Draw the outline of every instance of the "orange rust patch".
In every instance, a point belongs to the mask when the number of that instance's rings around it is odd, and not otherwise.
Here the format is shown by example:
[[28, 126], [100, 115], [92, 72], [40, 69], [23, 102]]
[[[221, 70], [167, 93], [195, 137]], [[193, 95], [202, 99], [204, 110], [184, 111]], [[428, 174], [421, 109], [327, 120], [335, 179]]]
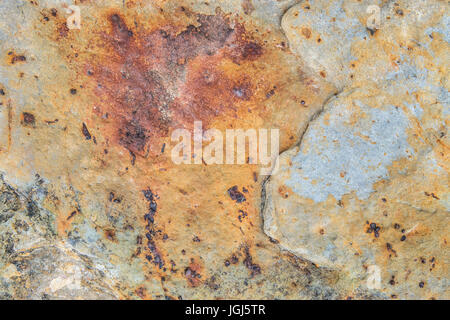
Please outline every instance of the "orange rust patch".
[[93, 32], [94, 36], [89, 45], [96, 49], [78, 64], [81, 70], [80, 74], [87, 82], [86, 87], [92, 89], [99, 100], [94, 109], [97, 115], [107, 120], [103, 134], [110, 142], [120, 145], [133, 153], [144, 157], [161, 153], [161, 140], [168, 137], [171, 130], [179, 128], [191, 128], [194, 121], [202, 121], [205, 129], [214, 120], [231, 114], [235, 120], [238, 110], [249, 110], [244, 107], [257, 100], [254, 93], [254, 80], [243, 74], [230, 74], [228, 69], [230, 64], [238, 68], [243, 64], [254, 62], [264, 54], [262, 47], [247, 34], [244, 27], [238, 23], [232, 24], [229, 19], [221, 15], [195, 15], [197, 21], [196, 25], [190, 24], [181, 31], [169, 23], [144, 31], [126, 22], [126, 17], [116, 12], [107, 12], [105, 16], [108, 28]]

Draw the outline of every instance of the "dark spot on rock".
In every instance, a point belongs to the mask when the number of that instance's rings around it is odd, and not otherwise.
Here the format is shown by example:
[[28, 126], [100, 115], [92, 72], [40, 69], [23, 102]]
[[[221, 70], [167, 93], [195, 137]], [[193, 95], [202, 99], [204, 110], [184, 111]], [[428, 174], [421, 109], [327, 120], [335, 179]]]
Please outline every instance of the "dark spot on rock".
[[145, 234], [147, 239], [147, 247], [151, 253], [146, 256], [148, 261], [150, 261], [160, 269], [164, 269], [163, 268], [165, 264], [161, 254], [156, 245], [154, 238], [154, 236], [161, 233], [161, 231], [156, 229], [154, 221], [157, 210], [157, 205], [156, 200], [158, 197], [149, 189], [143, 191], [144, 196], [149, 203], [148, 212], [144, 215], [144, 219], [147, 223], [146, 227], [147, 233]]
[[266, 94], [266, 98], [270, 98], [271, 97], [275, 94], [275, 90], [273, 89], [272, 89]]
[[248, 216], [248, 213], [242, 210], [239, 210], [239, 214], [240, 213], [238, 217], [239, 221], [242, 222], [244, 218]]
[[234, 86], [232, 90], [234, 95], [239, 99], [245, 100], [249, 100], [251, 94], [248, 87], [244, 86]]
[[116, 237], [115, 230], [111, 229], [106, 229], [104, 233], [106, 238], [111, 241], [116, 241]]
[[136, 120], [131, 122], [126, 122], [123, 127], [119, 129], [120, 144], [125, 147], [129, 150], [137, 154], [142, 154], [146, 145], [148, 140], [148, 136], [146, 131]]
[[85, 123], [83, 123], [82, 126], [82, 132], [86, 139], [86, 140], [90, 140], [92, 138], [90, 132], [89, 132]]
[[76, 215], [77, 211], [75, 211], [71, 212], [71, 213], [66, 220], [68, 220], [66, 221], [70, 220]]
[[400, 239], [400, 241], [405, 241], [406, 240], [406, 236], [404, 234]]
[[372, 233], [373, 232], [375, 237], [377, 238], [379, 237], [379, 233], [381, 229], [380, 227], [375, 224], [377, 223], [370, 223], [369, 227], [366, 232], [368, 233]]
[[424, 193], [426, 196], [430, 196], [435, 199], [438, 200], [440, 200], [440, 198], [438, 197], [433, 193], [424, 192]]
[[57, 119], [53, 120], [45, 120], [45, 121], [48, 125], [57, 123], [59, 120]]
[[77, 93], [77, 89], [73, 88], [71, 88], [70, 91], [71, 94], [74, 95]]
[[101, 129], [111, 143], [116, 143], [142, 157], [160, 155], [162, 142], [167, 136], [172, 128], [190, 127], [194, 120], [201, 120], [206, 128], [217, 117], [243, 109], [247, 101], [251, 99], [256, 100], [254, 86], [255, 80], [246, 78], [245, 74], [235, 77], [228, 75], [221, 67], [222, 61], [229, 60], [239, 64], [254, 61], [263, 54], [263, 49], [240, 22], [230, 22], [230, 18], [221, 14], [207, 15], [189, 13], [192, 19], [198, 20], [182, 29], [172, 23], [170, 18], [161, 26], [154, 27], [151, 31], [137, 27], [137, 23], [130, 16], [114, 11], [109, 11], [105, 16], [108, 29], [99, 31], [92, 38], [93, 45], [98, 45], [100, 52], [81, 54], [80, 74], [88, 74], [86, 87], [100, 97], [99, 106], [103, 114], [109, 113], [109, 121]]
[[11, 60], [11, 64], [14, 64], [18, 62], [26, 62], [26, 60], [27, 60], [25, 56], [21, 55], [14, 55]]
[[303, 37], [304, 35], [306, 39], [309, 39], [311, 36], [311, 30], [308, 28], [302, 28], [302, 30], [301, 30]]
[[109, 16], [109, 20], [113, 29], [113, 33], [115, 37], [114, 40], [118, 45], [122, 45], [129, 42], [131, 37], [133, 36], [133, 31], [129, 30], [126, 24], [121, 16], [117, 14], [111, 14], [113, 15]]
[[239, 191], [237, 186], [234, 186], [227, 190], [227, 191], [231, 199], [237, 202], [237, 203], [241, 203], [245, 201], [246, 201], [246, 199], [244, 195]]
[[14, 212], [19, 210], [21, 206], [21, 203], [18, 195], [11, 187], [10, 191], [5, 191], [0, 194], [0, 212], [5, 212], [12, 211]]
[[189, 283], [192, 287], [196, 287], [201, 283], [200, 281], [201, 277], [200, 270], [200, 266], [196, 263], [193, 261], [191, 261], [191, 263], [189, 267], [185, 268], [184, 273], [185, 276]]
[[249, 249], [246, 245], [244, 248], [244, 250], [245, 258], [243, 262], [246, 267], [251, 271], [251, 277], [253, 277], [261, 273], [261, 269], [260, 266], [254, 263], [253, 260], [252, 256], [250, 254]]
[[372, 37], [377, 31], [377, 29], [366, 28], [366, 29], [370, 34]]

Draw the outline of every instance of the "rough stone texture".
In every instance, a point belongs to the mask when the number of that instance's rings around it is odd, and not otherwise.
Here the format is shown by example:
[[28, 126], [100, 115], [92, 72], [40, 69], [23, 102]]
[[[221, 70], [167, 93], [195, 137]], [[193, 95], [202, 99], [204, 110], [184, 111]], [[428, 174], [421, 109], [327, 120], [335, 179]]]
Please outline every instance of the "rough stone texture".
[[[221, 0], [211, 1], [55, 1], [0, 1], [0, 299], [247, 299], [448, 298], [448, 81], [448, 1], [379, 1], [382, 19], [379, 31], [366, 29], [368, 1]], [[175, 165], [170, 157], [172, 130], [180, 128], [192, 129], [194, 120], [202, 120], [204, 128], [280, 128], [280, 169], [268, 179], [258, 175], [259, 165]], [[65, 6], [73, 4], [81, 6], [81, 30], [67, 29]], [[367, 267], [376, 264], [382, 269], [381, 289], [367, 289]]]
[[[448, 119], [448, 3], [444, 1], [399, 1], [385, 3], [381, 9], [381, 25], [379, 30], [366, 31], [364, 21], [359, 18], [366, 3], [311, 1], [293, 7], [284, 15], [282, 25], [289, 39], [292, 50], [300, 55], [316, 73], [322, 73], [340, 89], [339, 93], [324, 104], [323, 110], [309, 125], [298, 145], [282, 154], [279, 159], [281, 169], [271, 177], [265, 188], [264, 227], [267, 234], [280, 242], [280, 246], [319, 265], [341, 270], [342, 282], [359, 287], [362, 280], [368, 278], [368, 266], [378, 266], [381, 271], [381, 286], [379, 290], [383, 297], [412, 298], [448, 298], [449, 254], [447, 239], [449, 232]], [[305, 35], [302, 28], [310, 28], [311, 37]]]

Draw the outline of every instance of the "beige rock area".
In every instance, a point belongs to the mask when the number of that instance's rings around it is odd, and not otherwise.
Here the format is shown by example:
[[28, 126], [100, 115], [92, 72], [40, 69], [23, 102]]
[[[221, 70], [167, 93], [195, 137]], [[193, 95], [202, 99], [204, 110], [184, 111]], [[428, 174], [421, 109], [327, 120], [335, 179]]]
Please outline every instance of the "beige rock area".
[[[446, 0], [382, 1], [210, 0], [206, 1], [162, 0], [76, 0], [0, 1], [0, 299], [448, 299], [449, 260], [448, 123], [449, 5]], [[176, 129], [194, 130], [194, 121], [202, 121], [203, 130], [252, 129], [279, 129], [279, 158], [271, 176], [260, 174], [265, 167], [248, 159], [245, 164], [210, 164], [194, 152], [188, 155], [193, 164], [175, 164], [171, 153], [178, 142], [170, 139]]]
[[447, 240], [449, 232], [448, 139], [447, 133], [449, 100], [448, 95], [448, 3], [444, 1], [404, 1], [386, 2], [379, 9], [379, 25], [367, 34], [364, 13], [370, 2], [334, 1], [312, 1], [291, 7], [283, 18], [282, 24], [293, 50], [304, 60], [314, 73], [322, 75], [339, 88], [339, 92], [325, 103], [320, 113], [310, 122], [299, 143], [279, 157], [280, 170], [270, 177], [265, 189], [264, 212], [264, 231], [279, 242], [281, 247], [318, 265], [341, 270], [342, 281], [358, 287], [377, 273], [382, 281], [374, 286], [385, 296], [405, 299], [448, 298], [449, 254]]

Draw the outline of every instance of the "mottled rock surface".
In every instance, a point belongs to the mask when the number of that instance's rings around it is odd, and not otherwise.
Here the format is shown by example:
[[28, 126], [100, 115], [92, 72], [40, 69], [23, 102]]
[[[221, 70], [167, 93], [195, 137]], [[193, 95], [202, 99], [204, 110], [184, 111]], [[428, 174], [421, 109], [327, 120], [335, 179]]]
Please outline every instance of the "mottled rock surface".
[[[447, 1], [378, 1], [380, 16], [378, 28], [368, 28], [370, 1], [220, 0], [207, 1], [143, 0], [87, 1], [6, 1], [0, 1], [0, 299], [337, 299], [448, 298], [448, 258], [449, 206], [448, 183], [448, 23], [449, 5]], [[193, 129], [193, 121], [202, 121], [204, 129], [245, 129], [276, 128], [280, 130], [279, 169], [269, 177], [260, 175], [260, 164], [225, 165], [176, 165], [171, 158], [171, 133], [178, 128]], [[80, 6], [81, 29], [68, 29], [68, 5]], [[372, 265], [381, 269], [380, 286], [367, 286]]]

